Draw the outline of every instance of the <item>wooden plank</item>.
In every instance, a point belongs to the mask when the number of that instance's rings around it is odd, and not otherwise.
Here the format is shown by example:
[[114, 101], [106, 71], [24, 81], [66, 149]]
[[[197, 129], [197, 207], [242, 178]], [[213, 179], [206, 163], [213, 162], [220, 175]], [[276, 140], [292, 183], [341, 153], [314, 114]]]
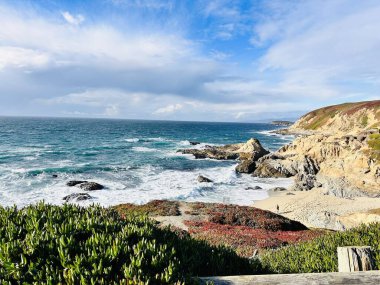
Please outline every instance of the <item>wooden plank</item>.
[[207, 281], [213, 281], [213, 284], [218, 285], [232, 285], [236, 284], [249, 285], [249, 284], [256, 285], [282, 285], [286, 284], [299, 285], [342, 285], [380, 285], [380, 271], [363, 271], [361, 272], [348, 272], [320, 273], [292, 274], [262, 275], [231, 276], [225, 277], [207, 277], [201, 278], [201, 284], [206, 284]]
[[345, 247], [337, 247], [338, 263], [338, 271], [341, 272], [365, 271], [368, 271], [374, 269], [374, 259], [372, 253], [371, 247], [367, 246], [358, 247], [350, 246]]

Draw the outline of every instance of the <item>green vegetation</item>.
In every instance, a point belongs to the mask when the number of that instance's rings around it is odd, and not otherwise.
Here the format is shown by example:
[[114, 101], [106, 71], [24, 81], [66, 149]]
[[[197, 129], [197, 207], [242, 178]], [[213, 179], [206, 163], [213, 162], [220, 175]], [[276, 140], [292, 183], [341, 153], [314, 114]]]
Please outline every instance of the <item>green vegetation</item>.
[[380, 151], [380, 134], [371, 134], [369, 137], [368, 145], [374, 150]]
[[[375, 101], [371, 101], [354, 103], [348, 103], [330, 106], [318, 109], [311, 112], [307, 114], [302, 117], [302, 121], [299, 127], [309, 130], [316, 130], [324, 126], [333, 118], [338, 114], [344, 115], [349, 117], [358, 112], [364, 110], [371, 110], [374, 112], [375, 118], [380, 120], [380, 100]], [[369, 119], [367, 115], [364, 115], [358, 119], [362, 127], [368, 127], [368, 123]]]
[[378, 163], [380, 163], [380, 134], [372, 134], [369, 136], [368, 145], [370, 149], [369, 153], [370, 157], [376, 161]]
[[150, 202], [142, 205], [130, 204], [131, 203], [125, 204], [121, 204], [114, 207], [115, 210], [119, 212], [122, 216], [131, 214], [132, 213], [145, 215], [152, 216], [176, 216], [180, 215], [179, 207], [179, 203], [177, 201], [161, 200], [154, 200]]
[[361, 124], [364, 128], [365, 127], [368, 125], [368, 117], [369, 116], [365, 115], [361, 118]]
[[358, 228], [343, 232], [339, 232], [319, 237], [312, 241], [304, 242], [279, 249], [278, 250], [270, 251], [263, 255], [261, 259], [264, 270], [269, 272], [282, 273], [332, 272], [338, 271], [337, 258], [337, 247], [342, 246], [371, 246], [374, 251], [375, 257], [376, 268], [380, 268], [380, 223], [375, 223], [370, 225], [363, 225]]
[[141, 216], [126, 216], [122, 219], [116, 211], [96, 206], [85, 208], [73, 205], [55, 206], [40, 203], [21, 209], [0, 207], [0, 284], [169, 284], [188, 281], [187, 277], [192, 276], [246, 274], [259, 270], [258, 265], [254, 266], [245, 259], [239, 257], [231, 250], [221, 247], [212, 247], [201, 241], [197, 241], [187, 236], [181, 238], [167, 229], [159, 229], [148, 218]]

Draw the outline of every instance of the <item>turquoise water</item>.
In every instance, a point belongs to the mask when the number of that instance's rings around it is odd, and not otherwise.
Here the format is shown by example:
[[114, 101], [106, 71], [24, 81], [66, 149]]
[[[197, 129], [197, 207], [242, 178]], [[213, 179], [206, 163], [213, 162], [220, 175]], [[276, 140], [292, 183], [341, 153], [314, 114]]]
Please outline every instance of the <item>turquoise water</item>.
[[[246, 175], [237, 175], [234, 171], [237, 161], [194, 160], [193, 156], [176, 153], [178, 149], [191, 147], [189, 141], [201, 142], [200, 148], [206, 144], [222, 144], [243, 142], [252, 137], [258, 138], [265, 147], [271, 150], [275, 150], [293, 138], [273, 135], [267, 132], [277, 127], [266, 124], [213, 123], [88, 119], [10, 118], [0, 118], [0, 205], [26, 205], [43, 199], [49, 203], [60, 204], [64, 196], [76, 192], [81, 192], [79, 188], [65, 186], [68, 180], [91, 180], [102, 184], [107, 188], [89, 193], [95, 198], [91, 202], [87, 201], [79, 202], [85, 204], [96, 202], [106, 206], [126, 202], [142, 203], [155, 199], [171, 199], [191, 201], [207, 201], [218, 202], [227, 201], [232, 203], [247, 204], [266, 197], [266, 190], [278, 185], [289, 185], [288, 179], [259, 179]], [[196, 181], [199, 173], [213, 179], [214, 183], [201, 184]], [[249, 186], [260, 185], [264, 190], [244, 190]]]

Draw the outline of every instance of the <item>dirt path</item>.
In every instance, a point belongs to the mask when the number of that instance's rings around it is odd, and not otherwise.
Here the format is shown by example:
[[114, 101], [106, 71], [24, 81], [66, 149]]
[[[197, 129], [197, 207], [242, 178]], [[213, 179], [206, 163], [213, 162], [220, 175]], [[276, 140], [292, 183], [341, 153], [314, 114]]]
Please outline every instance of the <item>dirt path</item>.
[[202, 221], [206, 219], [206, 217], [202, 215], [191, 215], [192, 209], [191, 204], [189, 204], [185, 202], [179, 202], [179, 209], [180, 215], [176, 216], [161, 216], [151, 217], [154, 219], [158, 221], [164, 226], [166, 226], [171, 225], [176, 227], [187, 231], [188, 229], [189, 228], [185, 225], [184, 221]]

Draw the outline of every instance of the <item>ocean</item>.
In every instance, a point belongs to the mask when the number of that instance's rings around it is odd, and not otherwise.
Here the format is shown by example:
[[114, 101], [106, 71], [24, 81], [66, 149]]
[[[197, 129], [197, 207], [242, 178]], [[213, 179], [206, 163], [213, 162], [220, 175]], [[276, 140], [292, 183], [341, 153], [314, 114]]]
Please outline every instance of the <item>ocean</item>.
[[[266, 198], [268, 189], [278, 186], [288, 186], [292, 182], [288, 179], [259, 179], [246, 174], [236, 174], [234, 169], [238, 161], [218, 161], [207, 159], [195, 159], [190, 155], [178, 154], [177, 149], [191, 148], [190, 141], [201, 142], [196, 147], [244, 142], [253, 137], [259, 139], [264, 147], [273, 151], [292, 140], [292, 136], [282, 136], [268, 133], [278, 127], [268, 124], [153, 121], [127, 120], [53, 118], [21, 118], [1, 117], [0, 122], [0, 205], [5, 206], [16, 205], [20, 207], [43, 200], [48, 203], [61, 204], [65, 195], [84, 191], [76, 187], [69, 187], [65, 184], [71, 180], [87, 180], [97, 182], [105, 186], [105, 189], [88, 193], [95, 199], [77, 202], [82, 205], [97, 203], [106, 206], [124, 203], [144, 203], [156, 199], [168, 199], [188, 201], [221, 202], [233, 203], [241, 205], [252, 205], [254, 201]], [[214, 183], [197, 183], [198, 174], [213, 179]], [[261, 186], [263, 190], [245, 190], [253, 186]]]

